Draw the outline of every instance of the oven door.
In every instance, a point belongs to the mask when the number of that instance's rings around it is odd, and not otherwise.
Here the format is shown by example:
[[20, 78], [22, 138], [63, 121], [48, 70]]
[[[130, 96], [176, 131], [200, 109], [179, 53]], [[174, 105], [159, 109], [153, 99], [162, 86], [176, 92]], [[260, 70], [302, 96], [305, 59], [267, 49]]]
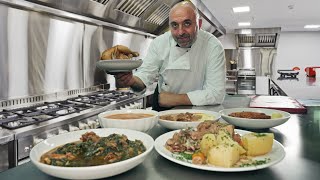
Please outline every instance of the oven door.
[[251, 95], [255, 94], [256, 88], [255, 76], [238, 76], [238, 94], [253, 94]]

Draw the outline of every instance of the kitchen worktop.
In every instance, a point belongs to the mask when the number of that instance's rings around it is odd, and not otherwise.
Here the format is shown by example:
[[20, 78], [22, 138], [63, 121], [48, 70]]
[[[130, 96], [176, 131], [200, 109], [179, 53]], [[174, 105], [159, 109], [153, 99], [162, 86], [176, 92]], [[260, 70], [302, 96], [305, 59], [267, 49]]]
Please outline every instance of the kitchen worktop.
[[[291, 118], [286, 123], [276, 127], [269, 129], [260, 130], [260, 132], [273, 132], [275, 135], [275, 139], [283, 145], [286, 152], [285, 158], [279, 163], [271, 167], [254, 171], [233, 173], [231, 172], [214, 172], [195, 169], [177, 164], [167, 160], [161, 156], [154, 150], [151, 153], [143, 163], [131, 170], [111, 178], [115, 180], [130, 179], [157, 179], [162, 180], [177, 179], [190, 180], [199, 179], [203, 180], [207, 179], [232, 180], [230, 179], [247, 180], [254, 180], [258, 179], [263, 180], [285, 180], [283, 179], [298, 180], [304, 179], [311, 180], [317, 180], [320, 176], [320, 140], [320, 107], [308, 107], [308, 114], [292, 114]], [[30, 162], [0, 173], [0, 179], [4, 180], [8, 179], [13, 180], [19, 180], [26, 177], [34, 180], [57, 179], [43, 173], [39, 170]], [[178, 109], [184, 108], [203, 109], [217, 111], [227, 108], [238, 107], [248, 107], [251, 98], [240, 96], [227, 96], [223, 104], [215, 106], [186, 106], [178, 107]], [[157, 124], [149, 133], [154, 139], [164, 133], [170, 131]]]
[[283, 78], [278, 74], [274, 75], [272, 79], [275, 83], [276, 84], [289, 96], [296, 99], [320, 99], [320, 75], [317, 77], [308, 77], [303, 73], [300, 72], [297, 76], [297, 78]]

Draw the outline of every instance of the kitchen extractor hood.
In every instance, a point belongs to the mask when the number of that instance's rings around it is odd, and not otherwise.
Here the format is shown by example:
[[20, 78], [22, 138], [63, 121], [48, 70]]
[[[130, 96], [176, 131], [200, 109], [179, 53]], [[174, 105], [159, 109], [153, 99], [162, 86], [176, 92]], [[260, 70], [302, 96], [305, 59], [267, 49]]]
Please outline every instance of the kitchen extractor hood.
[[[141, 31], [156, 35], [161, 34], [168, 30], [169, 9], [175, 4], [183, 0], [27, 0], [27, 1], [38, 4], [65, 11], [111, 23]], [[204, 24], [203, 29], [213, 34], [218, 37], [225, 34], [226, 30], [222, 26], [215, 18], [205, 5], [203, 4], [201, 0], [191, 0], [199, 10], [201, 16]]]
[[236, 42], [236, 46], [239, 47], [272, 47], [276, 48], [278, 43], [279, 38], [279, 34], [281, 30], [281, 28], [253, 28], [251, 29], [237, 29], [235, 30]]

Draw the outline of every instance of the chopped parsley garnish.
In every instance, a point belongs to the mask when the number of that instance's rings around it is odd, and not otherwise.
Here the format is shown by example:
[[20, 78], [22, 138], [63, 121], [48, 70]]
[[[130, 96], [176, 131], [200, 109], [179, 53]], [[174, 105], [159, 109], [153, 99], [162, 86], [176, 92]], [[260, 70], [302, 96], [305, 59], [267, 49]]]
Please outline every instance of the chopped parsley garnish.
[[255, 166], [262, 165], [267, 163], [272, 159], [269, 158], [264, 159], [266, 160], [256, 160], [250, 163], [245, 163], [240, 165], [240, 167], [246, 167]]
[[260, 137], [267, 136], [267, 134], [263, 133], [257, 133], [253, 134], [257, 137]]
[[185, 161], [191, 161], [192, 160], [192, 156], [193, 154], [186, 153], [184, 152], [179, 152], [181, 153], [176, 153], [171, 155], [178, 160]]

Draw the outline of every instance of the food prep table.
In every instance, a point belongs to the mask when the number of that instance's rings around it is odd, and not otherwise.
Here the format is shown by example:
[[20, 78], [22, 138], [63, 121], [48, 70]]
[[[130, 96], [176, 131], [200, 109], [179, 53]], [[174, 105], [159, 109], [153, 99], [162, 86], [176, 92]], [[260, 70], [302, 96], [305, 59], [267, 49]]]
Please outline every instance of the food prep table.
[[284, 77], [286, 78], [281, 77], [280, 78], [278, 74], [270, 79], [288, 96], [297, 99], [320, 99], [320, 77], [307, 77], [304, 73], [300, 73], [300, 74], [293, 78], [291, 77]]
[[[157, 179], [161, 180], [178, 179], [189, 180], [199, 179], [203, 180], [207, 179], [234, 180], [232, 179], [245, 180], [254, 180], [258, 179], [263, 180], [281, 180], [285, 179], [298, 180], [304, 179], [313, 180], [320, 178], [320, 140], [320, 107], [308, 107], [308, 113], [302, 115], [292, 114], [291, 118], [285, 123], [274, 128], [261, 130], [258, 132], [273, 132], [275, 135], [275, 139], [283, 145], [286, 152], [285, 158], [279, 163], [273, 166], [264, 169], [253, 171], [232, 173], [234, 172], [214, 172], [195, 169], [177, 164], [166, 159], [161, 156], [154, 150], [150, 154], [143, 163], [132, 169], [124, 173], [110, 178], [115, 180], [130, 179]], [[0, 180], [8, 179], [13, 180], [19, 180], [26, 177], [36, 180], [57, 179], [46, 174], [37, 169], [31, 162], [29, 162], [4, 172], [0, 173]], [[197, 109], [201, 109], [217, 111], [227, 108], [240, 107], [248, 107], [251, 98], [244, 96], [227, 96], [223, 104], [215, 106], [183, 106], [175, 108], [177, 109], [184, 109], [188, 108]], [[157, 125], [148, 133], [155, 139], [162, 134], [168, 132], [169, 130]]]

